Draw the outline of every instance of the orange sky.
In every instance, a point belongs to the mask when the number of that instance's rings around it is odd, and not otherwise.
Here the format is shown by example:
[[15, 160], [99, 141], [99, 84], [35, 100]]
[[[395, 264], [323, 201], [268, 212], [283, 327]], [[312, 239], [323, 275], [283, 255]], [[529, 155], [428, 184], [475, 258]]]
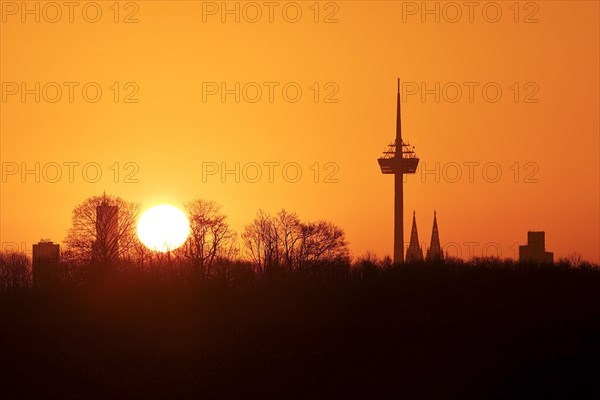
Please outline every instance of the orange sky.
[[[412, 209], [416, 210], [421, 242], [429, 244], [433, 211], [437, 209], [441, 243], [464, 256], [501, 253], [502, 257], [515, 257], [517, 243], [525, 244], [527, 230], [546, 230], [546, 247], [558, 258], [577, 250], [585, 258], [599, 263], [599, 5], [595, 1], [509, 2], [478, 2], [471, 11], [464, 2], [426, 4], [440, 15], [423, 13], [423, 2], [366, 1], [274, 3], [227, 2], [232, 11], [237, 5], [240, 15], [222, 13], [222, 2], [178, 1], [120, 2], [118, 16], [113, 2], [75, 3], [70, 23], [69, 8], [59, 1], [60, 10], [45, 3], [27, 2], [32, 14], [24, 13], [22, 2], [1, 1], [0, 64], [0, 113], [2, 177], [0, 199], [0, 240], [4, 249], [16, 243], [28, 249], [42, 237], [61, 242], [69, 225], [71, 209], [87, 197], [105, 191], [142, 204], [143, 209], [164, 201], [179, 206], [197, 196], [218, 201], [238, 232], [251, 221], [258, 207], [274, 212], [284, 207], [309, 220], [328, 219], [345, 228], [354, 256], [371, 249], [379, 255], [392, 254], [393, 216], [393, 178], [381, 175], [376, 159], [395, 133], [395, 96], [397, 76], [418, 93], [407, 96], [403, 105], [403, 135], [416, 149], [422, 167], [405, 184], [405, 240], [409, 240]], [[205, 175], [202, 170], [214, 166], [232, 168], [240, 167], [240, 183], [231, 175]], [[233, 90], [239, 81], [239, 104], [232, 93], [222, 98], [206, 91], [222, 84]], [[21, 83], [34, 92], [38, 81], [40, 103], [35, 103], [35, 93], [22, 95]], [[22, 167], [33, 169], [39, 163], [39, 183], [34, 172], [21, 177]], [[421, 174], [423, 165], [433, 171], [438, 164], [440, 173]], [[102, 97], [94, 104], [95, 87], [101, 87]], [[420, 84], [433, 91], [422, 99]], [[124, 102], [136, 88], [136, 103]], [[503, 93], [497, 102], [491, 101], [498, 87]], [[440, 102], [435, 102], [436, 81], [439, 85]], [[263, 176], [254, 183], [257, 164]], [[138, 182], [125, 182], [130, 171]], [[303, 175], [293, 183], [298, 165]], [[298, 86], [303, 95], [292, 103]], [[97, 166], [103, 175], [93, 183]], [[469, 100], [469, 84], [474, 86], [473, 98]], [[57, 163], [63, 176], [55, 179]], [[73, 170], [73, 182], [69, 182], [69, 164]], [[457, 86], [463, 93], [455, 103]], [[493, 183], [498, 167], [502, 175]], [[120, 173], [115, 182], [115, 162]], [[324, 182], [333, 171], [333, 182]], [[253, 102], [260, 87], [262, 96]], [[455, 180], [458, 165], [462, 175]]]

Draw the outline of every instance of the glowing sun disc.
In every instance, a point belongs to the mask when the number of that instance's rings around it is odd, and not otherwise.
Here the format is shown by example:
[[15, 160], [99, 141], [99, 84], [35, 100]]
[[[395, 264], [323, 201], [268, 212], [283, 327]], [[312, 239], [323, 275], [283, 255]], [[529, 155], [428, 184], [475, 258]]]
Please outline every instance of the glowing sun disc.
[[189, 234], [189, 223], [185, 214], [179, 208], [166, 204], [162, 204], [150, 208], [143, 213], [138, 222], [137, 229], [137, 234], [140, 241], [147, 247], [152, 250], [160, 252], [165, 252], [173, 250], [181, 246], [186, 240]]

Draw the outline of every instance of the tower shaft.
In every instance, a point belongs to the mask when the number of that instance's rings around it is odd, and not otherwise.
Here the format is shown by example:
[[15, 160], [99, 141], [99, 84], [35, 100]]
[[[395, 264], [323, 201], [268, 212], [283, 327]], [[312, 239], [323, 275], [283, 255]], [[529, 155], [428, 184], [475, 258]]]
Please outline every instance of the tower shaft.
[[395, 179], [394, 213], [394, 263], [403, 263], [404, 259], [404, 245], [403, 222], [403, 173], [396, 173], [394, 177]]

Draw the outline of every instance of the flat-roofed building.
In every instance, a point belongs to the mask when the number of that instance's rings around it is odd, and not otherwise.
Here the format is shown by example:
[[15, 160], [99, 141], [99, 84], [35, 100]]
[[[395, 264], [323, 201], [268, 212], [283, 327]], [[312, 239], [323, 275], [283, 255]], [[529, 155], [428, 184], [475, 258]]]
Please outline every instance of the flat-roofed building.
[[32, 245], [32, 275], [34, 287], [47, 287], [56, 286], [60, 280], [60, 246], [50, 241], [39, 241], [41, 242]]
[[519, 261], [546, 263], [553, 263], [553, 253], [545, 251], [545, 231], [528, 231], [528, 244], [519, 246]]

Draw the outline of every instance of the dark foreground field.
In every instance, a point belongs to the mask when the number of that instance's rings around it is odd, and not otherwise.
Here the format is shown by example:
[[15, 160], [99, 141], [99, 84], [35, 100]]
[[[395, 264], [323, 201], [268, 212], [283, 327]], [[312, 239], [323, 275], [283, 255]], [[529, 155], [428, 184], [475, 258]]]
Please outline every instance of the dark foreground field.
[[381, 270], [367, 263], [352, 270], [319, 268], [278, 276], [268, 281], [247, 277], [235, 282], [133, 284], [114, 279], [75, 290], [51, 293], [30, 292], [0, 297], [0, 383], [0, 398], [189, 398], [206, 399], [269, 398], [342, 399], [359, 398], [436, 399], [459, 398], [505, 399], [600, 398], [600, 271], [592, 268], [571, 269], [565, 266], [536, 267], [513, 264], [414, 265]]

